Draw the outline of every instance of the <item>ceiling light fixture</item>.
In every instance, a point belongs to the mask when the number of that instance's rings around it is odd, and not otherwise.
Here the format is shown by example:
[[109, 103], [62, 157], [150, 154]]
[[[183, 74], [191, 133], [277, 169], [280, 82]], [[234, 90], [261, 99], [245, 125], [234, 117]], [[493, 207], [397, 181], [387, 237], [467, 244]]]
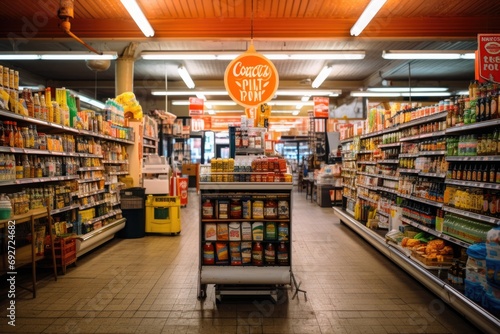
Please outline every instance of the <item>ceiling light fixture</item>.
[[[286, 89], [282, 90], [278, 89], [276, 92], [276, 96], [316, 96], [327, 96], [334, 97], [339, 96], [342, 92], [342, 90], [324, 90], [310, 89], [290, 90]], [[208, 91], [200, 90], [192, 91], [194, 90], [182, 91], [174, 91], [156, 90], [152, 90], [151, 94], [155, 96], [191, 96], [201, 94], [205, 96], [228, 96], [227, 90], [218, 90]]]
[[362, 32], [377, 13], [386, 2], [388, 0], [372, 0], [367, 6], [356, 22], [353, 26], [350, 31], [351, 36], [358, 36]]
[[187, 70], [183, 66], [179, 66], [178, 68], [178, 72], [184, 82], [189, 89], [193, 89], [195, 86], [195, 85]]
[[411, 97], [442, 97], [451, 96], [451, 92], [393, 92], [373, 92], [360, 91], [356, 92], [351, 92], [350, 95], [352, 97]]
[[281, 96], [330, 96], [334, 97], [339, 96], [342, 92], [342, 90], [327, 90], [305, 89], [296, 90], [290, 89], [281, 89], [283, 90], [278, 89], [276, 92], [276, 95]]
[[[265, 57], [271, 60], [344, 60], [348, 59], [353, 60], [360, 60], [365, 58], [365, 51], [351, 50], [340, 51], [322, 50], [312, 51], [291, 50], [289, 51], [260, 51]], [[140, 57], [145, 60], [232, 60], [241, 55], [242, 51], [216, 51], [212, 52], [200, 51], [193, 51], [189, 52], [183, 51], [142, 51]]]
[[[225, 100], [208, 100], [210, 101], [205, 101], [205, 106], [206, 106], [210, 109], [209, 105], [228, 106], [233, 106], [237, 105], [237, 103], [233, 101]], [[172, 105], [176, 105], [180, 106], [185, 105], [190, 105], [190, 104], [189, 100], [173, 100], [172, 103]]]
[[422, 92], [443, 92], [448, 91], [448, 87], [373, 87], [365, 89], [369, 92]]
[[317, 88], [321, 86], [321, 85], [329, 75], [330, 74], [332, 70], [332, 66], [327, 66], [329, 65], [323, 67], [323, 68], [312, 83], [312, 85], [311, 83], [312, 88]]
[[78, 97], [81, 102], [91, 105], [98, 108], [103, 109], [105, 108], [105, 104], [103, 102], [93, 99], [81, 94], [74, 91], [70, 90], [71, 94], [72, 94]]
[[228, 92], [224, 90], [208, 91], [172, 91], [158, 90], [154, 90], [150, 93], [155, 96], [191, 96], [194, 94], [203, 94], [206, 96], [214, 95], [221, 96], [228, 96]]
[[0, 60], [103, 60], [113, 60], [118, 58], [117, 53], [115, 52], [103, 52], [102, 55], [94, 53], [88, 52], [54, 52], [48, 51], [46, 52], [0, 52]]
[[382, 53], [382, 58], [387, 59], [428, 59], [437, 60], [444, 59], [442, 60], [464, 59], [468, 59], [472, 60], [475, 59], [475, 50], [384, 50]]
[[137, 25], [146, 37], [150, 37], [154, 36], [154, 31], [152, 27], [139, 6], [135, 0], [121, 0], [121, 2], [124, 6]]

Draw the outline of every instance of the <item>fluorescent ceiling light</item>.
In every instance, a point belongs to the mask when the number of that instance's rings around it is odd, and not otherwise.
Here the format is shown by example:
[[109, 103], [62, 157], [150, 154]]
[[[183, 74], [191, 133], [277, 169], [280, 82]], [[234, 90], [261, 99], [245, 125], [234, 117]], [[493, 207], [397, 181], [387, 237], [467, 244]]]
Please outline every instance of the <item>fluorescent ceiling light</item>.
[[291, 114], [295, 111], [297, 110], [272, 110], [271, 113], [280, 114]]
[[0, 52], [0, 60], [93, 60], [104, 59], [113, 60], [118, 58], [117, 53], [115, 52], [103, 52], [102, 55], [94, 53], [88, 52], [53, 52], [47, 51], [49, 52]]
[[384, 50], [381, 56], [385, 59], [432, 59], [436, 60], [443, 59], [475, 59], [475, 52], [472, 50]]
[[372, 0], [367, 6], [356, 22], [353, 26], [350, 31], [351, 36], [358, 36], [362, 32], [377, 13], [386, 2], [388, 0]]
[[88, 97], [80, 94], [73, 91], [70, 93], [76, 96], [80, 99], [80, 101], [94, 106], [99, 108], [104, 109], [105, 108], [105, 104], [99, 101]]
[[302, 96], [301, 100], [302, 102], [306, 102], [309, 101], [310, 97], [309, 95], [306, 95]]
[[224, 96], [228, 96], [228, 95], [227, 91], [223, 90], [217, 91], [172, 91], [158, 90], [154, 90], [150, 93], [155, 96], [191, 96], [194, 94], [204, 94], [205, 96], [210, 95]]
[[[365, 55], [365, 51], [352, 50], [340, 51], [321, 50], [313, 51], [290, 50], [288, 51], [259, 51], [262, 55], [271, 60], [346, 60], [344, 59], [357, 60], [364, 59]], [[200, 51], [192, 51], [188, 52], [184, 51], [143, 51], [140, 55], [141, 58], [145, 60], [232, 60], [244, 53], [244, 51], [216, 51], [212, 52]]]
[[[237, 103], [233, 101], [225, 100], [211, 100], [204, 102], [205, 106], [211, 105], [228, 106], [233, 106], [237, 105]], [[185, 105], [190, 105], [190, 104], [189, 100], [173, 100], [172, 103], [172, 105], [180, 105], [178, 106]]]
[[202, 93], [197, 93], [195, 94], [197, 98], [204, 100], [206, 100], [206, 98], [204, 94]]
[[442, 97], [451, 96], [451, 93], [449, 92], [419, 92], [413, 93], [401, 93], [401, 96], [406, 97], [412, 96], [413, 97]]
[[130, 15], [146, 37], [150, 37], [154, 36], [154, 31], [152, 27], [139, 6], [135, 0], [121, 0], [121, 2], [129, 13]]
[[[300, 102], [296, 100], [272, 100], [266, 103], [271, 106], [292, 106], [296, 107], [299, 104], [303, 106], [313, 106], [315, 102], [311, 101], [305, 102]], [[300, 108], [295, 108], [298, 109]]]
[[37, 60], [41, 58], [41, 55], [37, 54], [30, 53], [28, 54], [24, 53], [12, 52], [0, 52], [0, 60]]
[[469, 95], [469, 91], [467, 90], [462, 90], [464, 91], [460, 91], [456, 92], [456, 95]]
[[[279, 88], [276, 92], [277, 96], [331, 96], [333, 97], [338, 96], [343, 92], [340, 90], [323, 90], [311, 89], [289, 90], [285, 89], [281, 90]], [[176, 91], [152, 90], [151, 94], [155, 96], [191, 96], [201, 94], [205, 96], [228, 96], [227, 90], [218, 90], [208, 91], [200, 90]]]
[[411, 97], [437, 97], [441, 96], [443, 97], [447, 96], [451, 96], [451, 92], [410, 92], [412, 93], [406, 92], [372, 92], [360, 91], [358, 92], [351, 92], [350, 95], [352, 97]]
[[287, 90], [283, 89], [283, 90], [278, 89], [276, 92], [276, 95], [281, 96], [339, 96], [342, 92], [342, 90], [322, 90], [310, 89], [292, 90], [294, 89]]
[[325, 80], [328, 77], [332, 70], [332, 66], [324, 66], [323, 68], [315, 79], [312, 83], [312, 88], [318, 88]]
[[373, 87], [365, 89], [370, 92], [411, 92], [443, 92], [448, 90], [448, 88], [446, 87]]
[[195, 86], [195, 85], [187, 70], [183, 66], [179, 66], [181, 67], [178, 67], [178, 72], [184, 82], [189, 89], [193, 89]]
[[34, 92], [37, 91], [43, 91], [45, 90], [45, 86], [43, 85], [37, 85], [39, 86], [34, 85], [32, 86], [19, 86], [18, 90], [21, 91], [25, 90], [23, 89], [28, 89]]
[[298, 110], [296, 110], [292, 112], [292, 115], [296, 116], [299, 115], [300, 111]]

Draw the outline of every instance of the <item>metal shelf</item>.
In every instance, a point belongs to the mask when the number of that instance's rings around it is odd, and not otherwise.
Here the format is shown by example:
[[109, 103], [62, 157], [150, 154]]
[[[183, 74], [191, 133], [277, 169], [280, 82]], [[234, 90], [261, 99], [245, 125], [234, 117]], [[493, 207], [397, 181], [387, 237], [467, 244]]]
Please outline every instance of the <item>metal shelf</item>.
[[419, 202], [430, 205], [436, 207], [440, 208], [443, 207], [443, 203], [434, 201], [419, 197], [415, 196], [402, 194], [398, 193], [398, 196], [404, 198]]
[[468, 248], [471, 244], [452, 237], [448, 235], [441, 232], [437, 231], [434, 229], [419, 223], [405, 217], [402, 217], [401, 220], [403, 222], [413, 226], [425, 232], [433, 235], [438, 237], [442, 239], [458, 245], [462, 247]]
[[488, 189], [496, 190], [500, 190], [500, 184], [492, 183], [481, 182], [471, 181], [466, 181], [450, 179], [446, 179], [445, 182], [446, 184], [450, 184], [468, 187], [474, 187]]
[[375, 200], [371, 198], [358, 194], [357, 196], [362, 199], [376, 204], [378, 203], [378, 200]]
[[410, 121], [405, 123], [399, 124], [399, 129], [402, 129], [414, 126], [415, 125], [423, 124], [432, 121], [446, 118], [448, 112], [444, 110], [444, 112], [437, 113], [432, 115], [426, 116], [416, 119]]
[[496, 155], [494, 156], [446, 156], [446, 161], [500, 161], [500, 155]]
[[373, 191], [377, 191], [377, 189], [378, 191], [377, 186], [367, 185], [362, 184], [358, 184], [356, 185]]
[[399, 196], [399, 194], [397, 190], [395, 189], [393, 189], [381, 186], [378, 186], [378, 190], [388, 192]]
[[500, 125], [500, 119], [496, 119], [492, 120], [486, 121], [465, 125], [452, 127], [446, 129], [446, 133], [449, 134], [453, 134], [465, 132], [470, 133], [470, 130], [478, 129]]
[[488, 223], [498, 225], [500, 225], [500, 219], [480, 214], [475, 213], [468, 211], [455, 208], [445, 205], [443, 205], [443, 210], [449, 212], [466, 217], [475, 219]]
[[377, 163], [382, 164], [399, 164], [399, 160], [397, 159], [385, 159], [383, 160], [378, 160]]
[[446, 155], [447, 151], [443, 151], [445, 150], [441, 151], [420, 151], [418, 155], [419, 156], [431, 156], [442, 155]]
[[400, 138], [400, 141], [404, 142], [405, 141], [410, 141], [419, 139], [423, 139], [427, 138], [443, 136], [445, 135], [445, 131], [443, 130], [439, 131], [433, 132], [428, 133], [420, 134], [412, 136], [404, 137], [405, 138]]
[[401, 145], [401, 143], [399, 142], [394, 143], [382, 144], [378, 145], [378, 148], [387, 148], [400, 147]]

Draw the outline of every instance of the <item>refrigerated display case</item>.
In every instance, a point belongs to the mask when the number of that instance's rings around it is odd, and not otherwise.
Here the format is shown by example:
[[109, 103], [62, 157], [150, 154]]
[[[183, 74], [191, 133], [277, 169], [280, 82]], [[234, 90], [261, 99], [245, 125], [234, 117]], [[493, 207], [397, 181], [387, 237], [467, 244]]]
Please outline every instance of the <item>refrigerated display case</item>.
[[211, 159], [215, 157], [215, 133], [212, 131], [208, 131], [204, 132], [204, 141], [203, 146], [204, 150], [203, 151], [202, 164], [208, 163]]
[[287, 161], [292, 171], [293, 179], [294, 184], [297, 184], [298, 180], [299, 168], [300, 164], [310, 152], [308, 144], [308, 138], [306, 137], [301, 138], [297, 137], [290, 138], [282, 137], [280, 142], [276, 143], [276, 151], [284, 157]]

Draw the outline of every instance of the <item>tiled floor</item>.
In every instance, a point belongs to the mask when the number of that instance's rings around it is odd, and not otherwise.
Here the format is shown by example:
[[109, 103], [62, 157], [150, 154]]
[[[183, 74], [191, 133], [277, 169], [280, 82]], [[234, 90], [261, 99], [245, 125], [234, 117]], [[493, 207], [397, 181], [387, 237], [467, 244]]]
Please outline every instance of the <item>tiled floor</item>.
[[1, 295], [0, 333], [276, 333], [480, 333], [474, 327], [404, 272], [366, 243], [346, 226], [340, 224], [330, 208], [321, 208], [305, 199], [305, 193], [294, 193], [293, 210], [293, 270], [303, 289], [307, 290], [307, 301], [302, 293], [293, 300], [290, 289], [284, 290], [277, 303], [273, 304], [267, 298], [225, 299], [219, 305], [215, 302], [213, 285], [208, 287], [206, 301], [197, 301], [198, 235], [198, 196], [190, 192], [189, 205], [181, 210], [182, 232], [180, 236], [149, 236], [137, 239], [115, 239], [96, 251], [79, 258], [77, 268], [70, 267], [67, 274], [55, 282], [47, 275], [40, 280], [37, 299], [32, 299], [27, 292], [17, 296], [17, 319], [15, 328], [6, 325], [6, 295]]

